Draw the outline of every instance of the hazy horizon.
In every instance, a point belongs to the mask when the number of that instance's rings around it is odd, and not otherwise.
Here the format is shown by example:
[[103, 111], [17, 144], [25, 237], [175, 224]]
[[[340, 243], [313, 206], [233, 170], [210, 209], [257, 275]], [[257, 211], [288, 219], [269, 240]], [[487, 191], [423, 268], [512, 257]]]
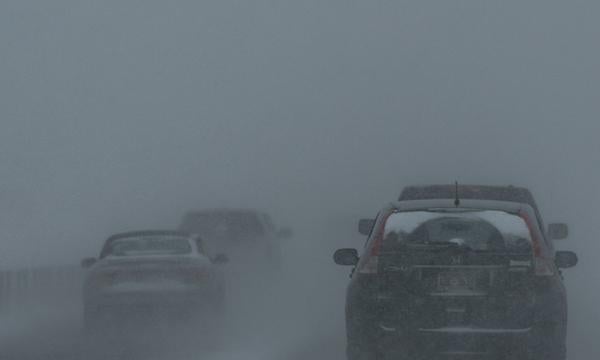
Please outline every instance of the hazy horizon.
[[329, 263], [332, 249], [340, 245], [360, 246], [362, 239], [353, 231], [357, 217], [373, 215], [382, 204], [395, 198], [403, 185], [439, 183], [511, 184], [531, 187], [541, 206], [546, 222], [565, 221], [571, 225], [571, 238], [558, 246], [579, 251], [580, 265], [567, 273], [571, 303], [583, 308], [600, 297], [584, 279], [599, 277], [593, 263], [600, 247], [592, 229], [600, 209], [599, 124], [600, 94], [599, 2], [589, 1], [473, 2], [459, 1], [258, 1], [56, 0], [4, 0], [0, 5], [0, 192], [0, 268], [29, 267], [50, 264], [78, 264], [82, 257], [95, 255], [105, 236], [124, 230], [175, 227], [186, 210], [210, 207], [253, 207], [270, 211], [279, 226], [291, 226], [306, 239], [296, 244], [333, 274], [344, 273]]

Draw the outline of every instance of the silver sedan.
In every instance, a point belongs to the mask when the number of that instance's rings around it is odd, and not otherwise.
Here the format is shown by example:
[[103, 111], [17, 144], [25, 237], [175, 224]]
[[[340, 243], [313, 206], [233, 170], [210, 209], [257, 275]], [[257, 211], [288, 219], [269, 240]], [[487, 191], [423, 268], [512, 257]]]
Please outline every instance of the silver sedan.
[[225, 301], [224, 281], [219, 265], [227, 262], [226, 256], [221, 255], [211, 258], [205, 253], [201, 239], [197, 236], [177, 231], [138, 231], [113, 235], [106, 240], [99, 258], [87, 258], [82, 261], [82, 266], [88, 269], [83, 286], [84, 320], [87, 329], [97, 328], [101, 324], [111, 324], [123, 319], [129, 319], [133, 316], [144, 319], [157, 314], [179, 314], [185, 317], [198, 314], [213, 315], [221, 311]]

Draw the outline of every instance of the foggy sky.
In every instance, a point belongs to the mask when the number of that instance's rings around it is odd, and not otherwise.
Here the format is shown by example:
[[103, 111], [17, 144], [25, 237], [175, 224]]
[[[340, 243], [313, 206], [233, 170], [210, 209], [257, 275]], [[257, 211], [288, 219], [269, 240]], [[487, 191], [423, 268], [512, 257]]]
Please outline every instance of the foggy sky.
[[3, 234], [0, 260], [7, 265], [67, 262], [96, 251], [103, 238], [112, 232], [137, 228], [175, 226], [183, 210], [211, 206], [254, 206], [271, 210], [279, 221], [305, 227], [314, 221], [369, 215], [407, 184], [453, 182], [529, 185], [540, 199], [548, 221], [565, 219], [571, 223], [575, 236], [568, 246], [579, 249], [599, 249], [591, 229], [598, 211], [600, 172], [597, 167], [600, 59], [598, 12], [600, 5], [592, 1], [475, 2], [471, 1], [177, 1], [40, 1], [4, 0], [0, 6], [0, 224]]
[[[588, 278], [596, 283], [600, 276], [595, 266], [600, 241], [595, 230], [600, 202], [598, 156], [600, 152], [600, 92], [599, 1], [427, 1], [139, 0], [2, 0], [0, 8], [0, 267], [22, 267], [46, 264], [76, 264], [80, 258], [96, 254], [104, 238], [117, 231], [175, 226], [185, 209], [217, 206], [256, 207], [269, 210], [280, 225], [291, 225], [300, 233], [329, 234], [291, 243], [311, 254], [296, 263], [329, 262], [332, 249], [338, 246], [360, 246], [363, 239], [354, 233], [354, 221], [360, 216], [373, 216], [379, 206], [397, 196], [403, 184], [452, 182], [527, 185], [535, 192], [547, 222], [564, 220], [570, 223], [572, 237], [559, 247], [579, 251], [580, 266], [566, 273], [572, 307], [570, 348], [593, 359], [593, 331], [598, 321], [597, 305], [600, 295], [589, 291]], [[341, 281], [347, 281], [346, 270], [338, 270]], [[342, 304], [342, 297], [328, 301]]]

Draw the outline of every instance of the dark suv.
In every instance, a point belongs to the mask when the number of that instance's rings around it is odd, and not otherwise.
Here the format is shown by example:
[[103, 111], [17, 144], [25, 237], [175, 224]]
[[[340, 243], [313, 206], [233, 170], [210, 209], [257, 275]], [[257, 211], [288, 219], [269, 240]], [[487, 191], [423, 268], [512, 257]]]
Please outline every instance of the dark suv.
[[555, 251], [550, 238], [566, 238], [566, 225], [553, 225], [548, 232], [544, 231], [539, 212], [526, 202], [483, 200], [472, 197], [457, 202], [453, 199], [405, 200], [393, 203], [381, 210], [375, 220], [361, 220], [359, 227], [362, 233], [369, 236], [360, 259], [355, 249], [339, 249], [334, 256], [336, 264], [355, 266], [347, 293], [346, 311], [347, 355], [349, 360], [367, 359], [470, 358], [564, 360], [567, 316], [566, 294], [560, 269], [575, 266], [578, 258], [571, 252]]
[[198, 234], [203, 238], [209, 253], [225, 253], [231, 260], [233, 265], [245, 263], [262, 264], [277, 268], [281, 265], [281, 240], [293, 236], [289, 228], [277, 229], [268, 214], [254, 209], [208, 209], [186, 212], [178, 229], [188, 232]]

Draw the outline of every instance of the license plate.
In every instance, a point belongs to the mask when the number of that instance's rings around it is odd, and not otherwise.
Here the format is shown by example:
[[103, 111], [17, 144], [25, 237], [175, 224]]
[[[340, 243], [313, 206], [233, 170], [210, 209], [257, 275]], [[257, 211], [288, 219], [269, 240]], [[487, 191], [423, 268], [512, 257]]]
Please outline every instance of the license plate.
[[473, 289], [473, 278], [468, 273], [456, 271], [447, 272], [439, 273], [438, 278], [438, 290], [443, 291], [468, 290]]

